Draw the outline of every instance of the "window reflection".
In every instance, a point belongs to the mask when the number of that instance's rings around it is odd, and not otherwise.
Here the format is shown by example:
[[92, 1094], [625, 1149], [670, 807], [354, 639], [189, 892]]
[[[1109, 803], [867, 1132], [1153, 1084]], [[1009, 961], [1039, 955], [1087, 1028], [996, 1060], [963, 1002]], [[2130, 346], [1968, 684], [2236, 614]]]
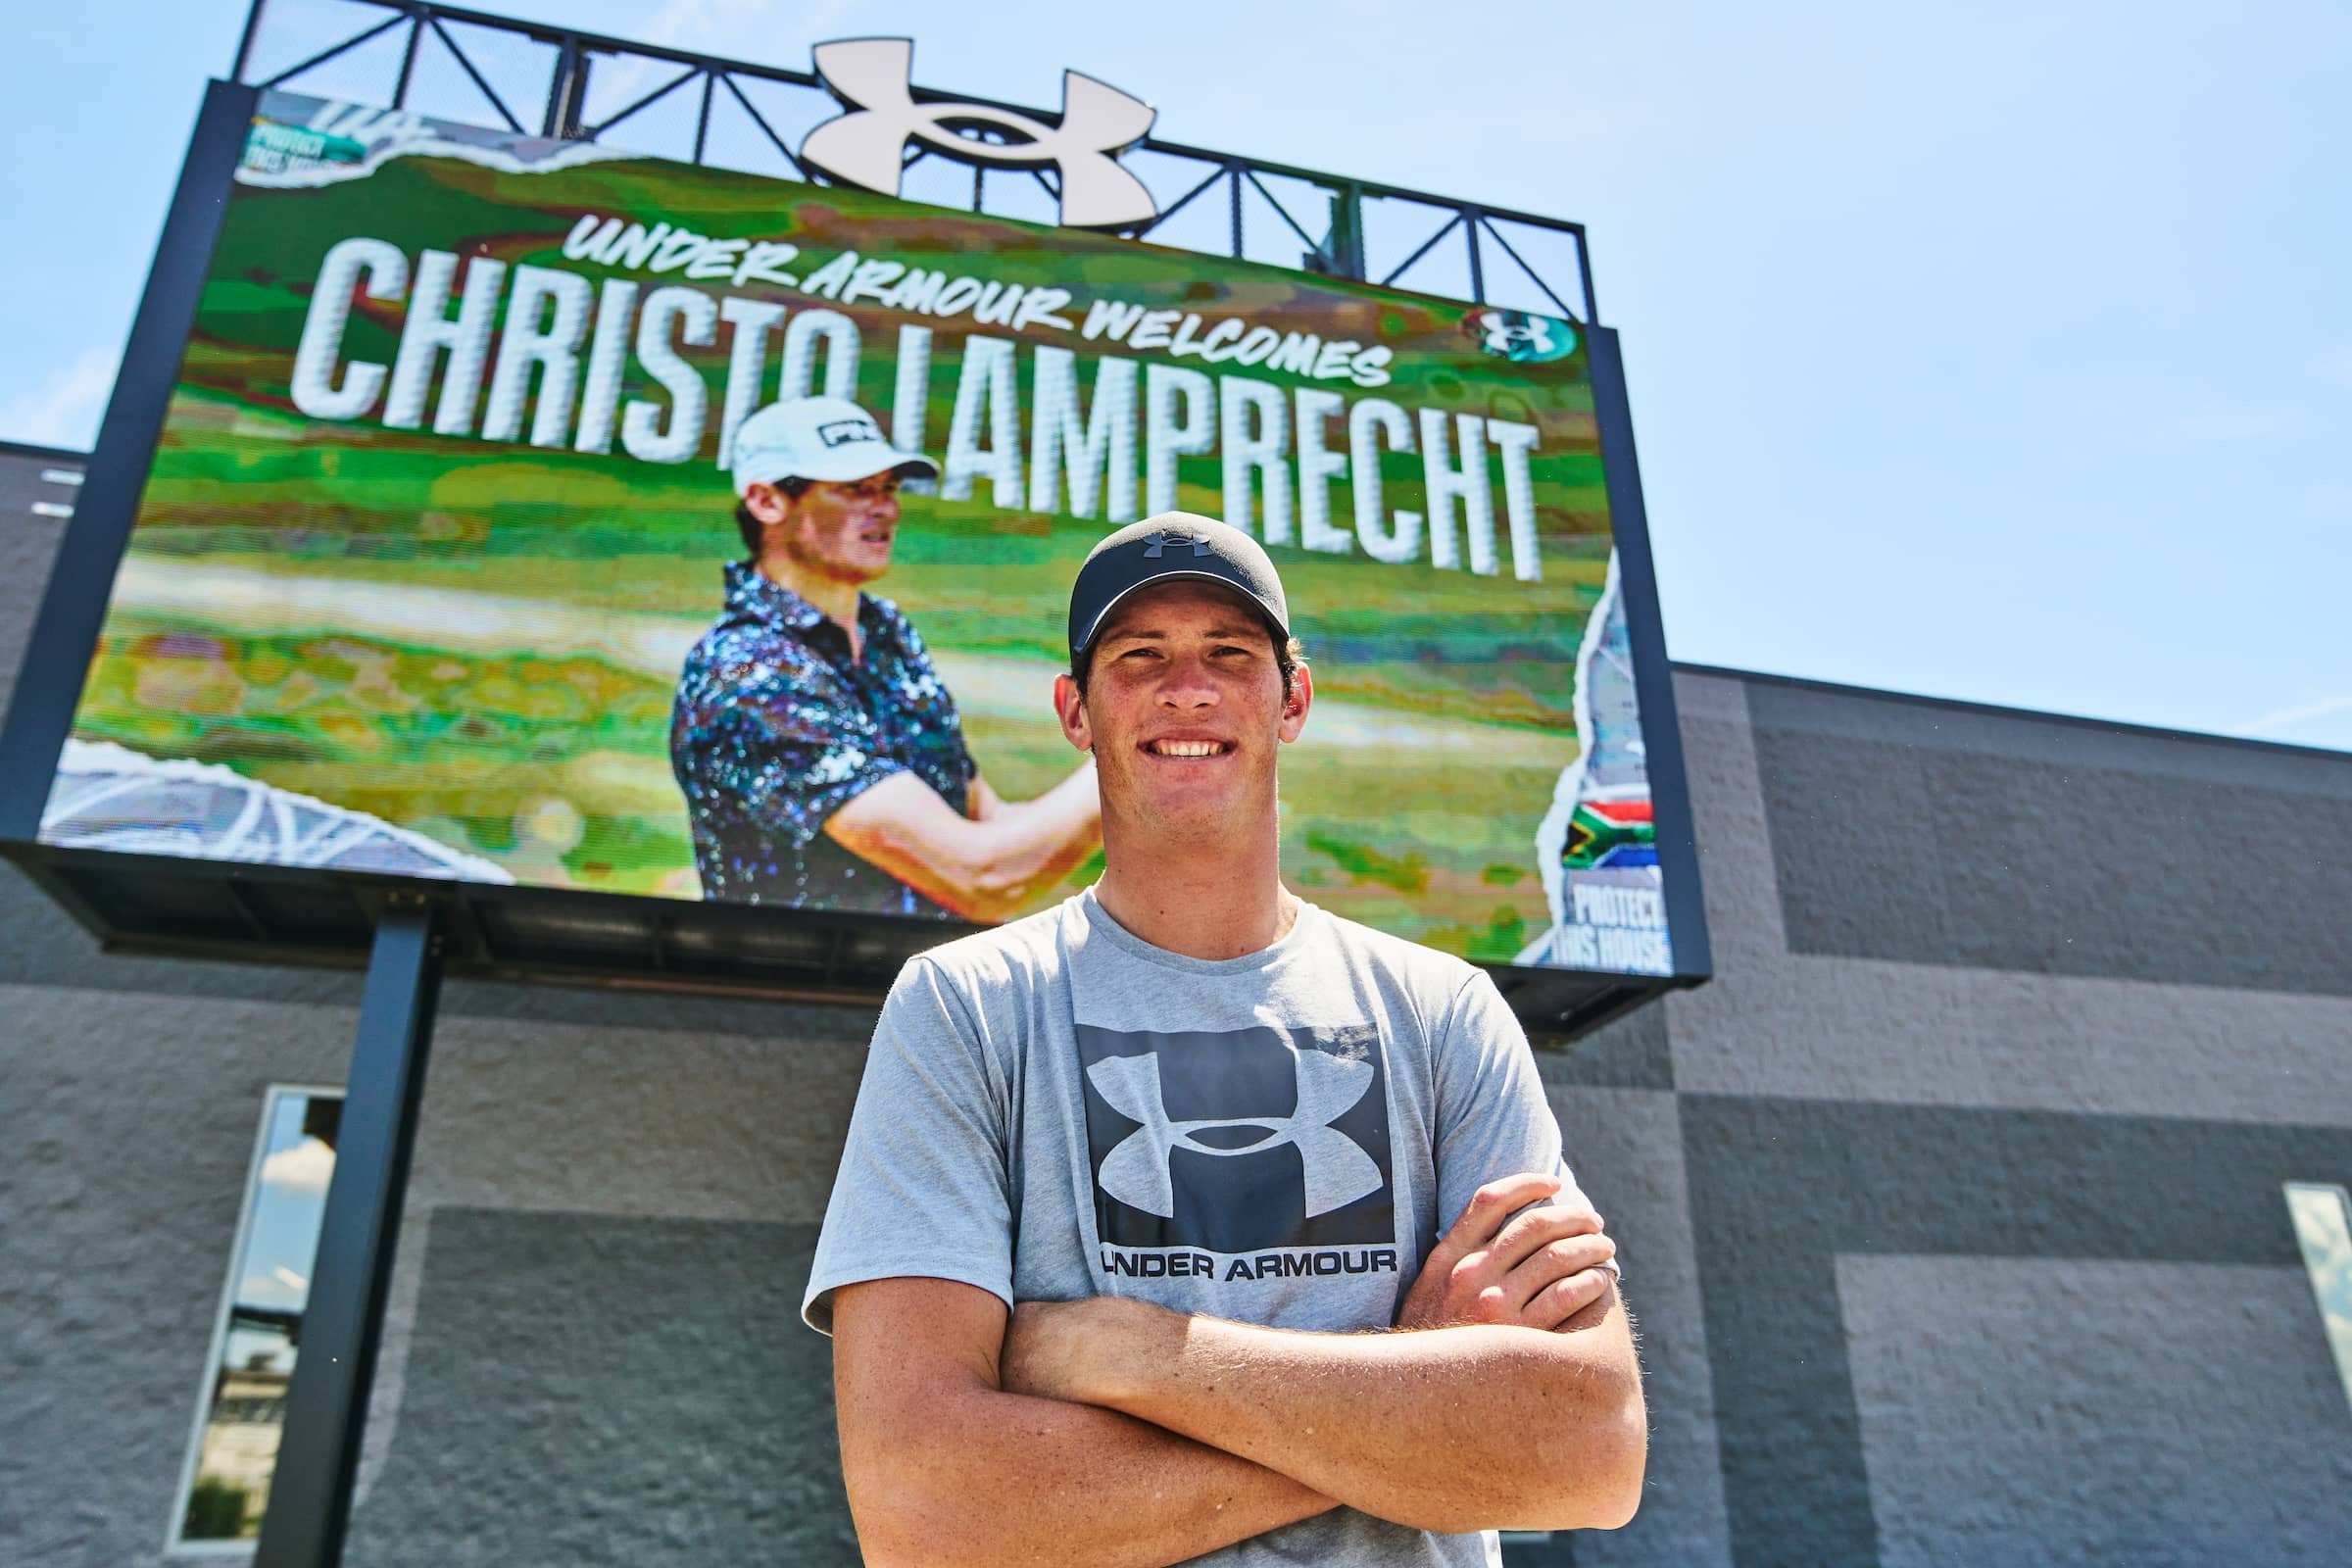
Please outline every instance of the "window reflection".
[[328, 1183], [331, 1178], [342, 1102], [336, 1093], [273, 1088], [265, 1115], [259, 1158], [250, 1187], [219, 1340], [220, 1348], [175, 1538], [182, 1543], [222, 1543], [257, 1539], [275, 1461]]
[[2285, 1187], [2287, 1201], [2317, 1301], [2348, 1399], [2352, 1399], [2352, 1199], [2343, 1187], [2290, 1182]]

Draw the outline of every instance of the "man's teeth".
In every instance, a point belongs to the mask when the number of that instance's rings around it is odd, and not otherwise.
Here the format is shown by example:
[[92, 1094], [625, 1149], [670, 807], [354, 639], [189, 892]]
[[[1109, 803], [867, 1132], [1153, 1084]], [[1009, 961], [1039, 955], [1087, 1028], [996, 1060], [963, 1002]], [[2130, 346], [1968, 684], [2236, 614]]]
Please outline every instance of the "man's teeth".
[[1210, 741], [1184, 741], [1164, 740], [1153, 744], [1153, 751], [1158, 755], [1177, 758], [1201, 758], [1217, 755], [1224, 749], [1222, 743]]

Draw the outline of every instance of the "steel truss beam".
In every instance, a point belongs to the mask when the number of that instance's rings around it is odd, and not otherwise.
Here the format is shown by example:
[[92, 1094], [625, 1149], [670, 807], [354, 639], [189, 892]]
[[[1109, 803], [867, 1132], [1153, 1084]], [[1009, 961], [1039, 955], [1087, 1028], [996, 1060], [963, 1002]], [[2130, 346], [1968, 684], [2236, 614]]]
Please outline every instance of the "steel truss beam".
[[[1327, 274], [1391, 283], [1430, 259], [1444, 241], [1457, 240], [1468, 290], [1433, 285], [1424, 290], [1489, 304], [1486, 241], [1499, 248], [1552, 309], [1580, 324], [1598, 321], [1583, 225], [1545, 217], [1147, 137], [1139, 150], [1191, 167], [1172, 184], [1181, 194], [1131, 236], [1187, 249], [1204, 249], [1162, 232], [1179, 212], [1219, 184], [1226, 186], [1228, 224], [1222, 251], [1239, 259], [1247, 255], [1246, 186], [1253, 186], [1287, 228], [1306, 246], [1305, 267]], [[523, 122], [449, 27], [453, 24], [496, 33], [553, 52], [539, 133], [554, 138], [594, 140], [699, 77], [699, 98], [690, 162], [708, 159], [711, 112], [723, 89], [802, 180], [818, 181], [739, 84], [748, 77], [815, 95], [830, 111], [833, 101], [813, 74], [731, 60], [423, 0], [351, 0], [393, 15], [260, 81], [260, 85], [299, 87], [302, 76], [405, 24], [408, 30], [396, 74], [386, 84], [384, 103], [404, 108], [411, 94], [420, 39], [429, 29], [509, 127], [520, 134]], [[583, 121], [591, 67], [598, 62], [633, 61], [675, 68], [676, 74], [593, 125]], [[1363, 220], [1366, 202], [1392, 202], [1424, 209], [1441, 220], [1434, 233], [1400, 261], [1369, 256]], [[1497, 221], [1568, 237], [1573, 254], [1573, 275], [1549, 276], [1496, 226]], [[1320, 239], [1265, 182], [1269, 177], [1304, 183], [1329, 202], [1329, 229]], [[233, 80], [252, 80], [255, 52], [267, 35], [267, 0], [253, 0], [236, 55]], [[1059, 115], [990, 99], [916, 87], [917, 102], [969, 102], [1057, 123]], [[985, 169], [975, 166], [970, 208], [985, 213], [991, 187]], [[1051, 193], [1054, 186], [1039, 172], [1037, 182]]]

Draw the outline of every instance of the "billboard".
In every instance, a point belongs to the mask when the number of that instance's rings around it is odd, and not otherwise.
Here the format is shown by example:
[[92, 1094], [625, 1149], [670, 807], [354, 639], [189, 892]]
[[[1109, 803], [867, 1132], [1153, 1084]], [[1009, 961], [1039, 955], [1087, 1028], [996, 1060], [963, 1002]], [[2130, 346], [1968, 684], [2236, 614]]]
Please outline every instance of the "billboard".
[[[45, 844], [701, 900], [993, 920], [1048, 906], [1101, 865], [1050, 698], [1076, 564], [1105, 531], [1168, 509], [1224, 518], [1261, 538], [1281, 568], [1318, 694], [1305, 737], [1284, 754], [1283, 875], [1335, 912], [1475, 960], [1655, 975], [1674, 971], [1586, 337], [1572, 322], [1110, 238], [269, 91], [248, 131], [152, 466], [39, 832]], [[1059, 803], [1064, 830], [1009, 904], [872, 850], [842, 813], [904, 773], [967, 820]], [[891, 449], [900, 488], [829, 514], [859, 589], [843, 609], [791, 571], [812, 537], [801, 495], [739, 495], [752, 445], [797, 453]]]

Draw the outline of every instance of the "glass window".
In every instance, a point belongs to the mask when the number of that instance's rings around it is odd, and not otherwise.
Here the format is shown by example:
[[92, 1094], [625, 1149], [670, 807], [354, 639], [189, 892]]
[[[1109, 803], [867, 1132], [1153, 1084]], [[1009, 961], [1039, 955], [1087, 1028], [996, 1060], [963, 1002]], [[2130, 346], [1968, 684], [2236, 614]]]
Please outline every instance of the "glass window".
[[2284, 1186], [2287, 1201], [2322, 1318], [2348, 1399], [2352, 1399], [2352, 1199], [2341, 1186], [2290, 1182]]
[[266, 1103], [195, 1431], [170, 1539], [174, 1550], [238, 1545], [257, 1539], [275, 1460], [337, 1138], [342, 1101], [340, 1091], [272, 1086]]

